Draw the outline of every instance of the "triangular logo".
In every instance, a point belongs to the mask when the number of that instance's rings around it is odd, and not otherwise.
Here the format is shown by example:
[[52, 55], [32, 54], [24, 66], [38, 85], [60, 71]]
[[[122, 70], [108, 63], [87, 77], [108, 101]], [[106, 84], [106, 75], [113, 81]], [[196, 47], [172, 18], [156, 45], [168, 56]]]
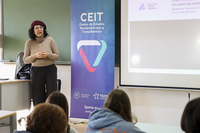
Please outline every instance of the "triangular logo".
[[142, 2], [142, 4], [139, 8], [139, 10], [145, 10], [145, 6]]
[[[100, 42], [96, 40], [80, 40], [77, 44], [77, 48], [85, 65], [88, 71], [90, 72], [94, 72], [96, 69], [96, 68], [100, 62], [107, 48], [107, 45], [105, 41], [101, 40], [100, 41]], [[93, 65], [91, 66], [82, 48], [82, 46], [96, 46], [94, 45], [98, 46], [102, 46], [101, 49], [98, 54]]]

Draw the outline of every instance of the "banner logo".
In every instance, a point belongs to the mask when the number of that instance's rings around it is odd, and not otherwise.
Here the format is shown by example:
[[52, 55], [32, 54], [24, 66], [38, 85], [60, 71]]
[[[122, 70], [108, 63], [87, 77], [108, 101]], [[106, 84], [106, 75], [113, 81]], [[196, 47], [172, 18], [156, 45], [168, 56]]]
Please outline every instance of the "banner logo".
[[98, 101], [99, 97], [99, 95], [100, 94], [96, 93], [93, 95], [95, 100], [96, 98]]
[[142, 4], [139, 8], [139, 10], [145, 10], [145, 6], [142, 2]]
[[[100, 42], [96, 40], [80, 40], [77, 45], [77, 48], [85, 65], [88, 71], [92, 73], [93, 72], [97, 69], [96, 68], [100, 62], [107, 48], [107, 45], [105, 41], [101, 40], [100, 41]], [[100, 51], [97, 56], [95, 61], [92, 66], [90, 65], [86, 56], [82, 48], [81, 47], [83, 46], [102, 46]]]
[[78, 92], [74, 92], [74, 97], [75, 99], [79, 99], [80, 97], [80, 93]]

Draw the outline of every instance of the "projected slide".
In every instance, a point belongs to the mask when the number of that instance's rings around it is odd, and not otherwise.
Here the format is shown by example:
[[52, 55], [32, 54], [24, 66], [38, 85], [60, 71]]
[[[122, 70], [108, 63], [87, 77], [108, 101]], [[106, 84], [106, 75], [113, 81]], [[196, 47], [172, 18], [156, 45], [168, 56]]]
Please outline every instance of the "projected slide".
[[121, 28], [122, 33], [121, 38], [121, 85], [151, 86], [179, 88], [200, 88], [199, 79], [200, 81], [200, 0], [174, 0], [162, 1], [154, 0], [150, 1], [126, 0], [122, 1], [121, 14], [122, 23]]
[[200, 0], [167, 0], [163, 1], [159, 0], [146, 0], [142, 1], [134, 0], [129, 0], [128, 3], [129, 21], [146, 21], [165, 20], [171, 20], [190, 19], [199, 19], [200, 16], [197, 15], [200, 13]]

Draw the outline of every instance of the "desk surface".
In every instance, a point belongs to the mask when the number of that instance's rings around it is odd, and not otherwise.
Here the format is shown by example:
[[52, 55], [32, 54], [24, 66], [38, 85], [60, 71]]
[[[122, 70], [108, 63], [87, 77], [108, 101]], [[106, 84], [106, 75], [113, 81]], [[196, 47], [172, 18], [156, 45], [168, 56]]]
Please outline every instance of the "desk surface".
[[25, 80], [19, 79], [11, 79], [7, 80], [0, 80], [0, 84], [14, 83], [23, 82], [30, 82], [30, 80], [24, 79]]
[[0, 119], [2, 119], [13, 115], [17, 113], [13, 111], [10, 111], [0, 110]]
[[149, 133], [186, 133], [182, 131], [180, 127], [180, 126], [163, 125], [158, 124], [142, 123], [137, 123], [136, 126], [141, 129], [141, 130], [146, 132]]

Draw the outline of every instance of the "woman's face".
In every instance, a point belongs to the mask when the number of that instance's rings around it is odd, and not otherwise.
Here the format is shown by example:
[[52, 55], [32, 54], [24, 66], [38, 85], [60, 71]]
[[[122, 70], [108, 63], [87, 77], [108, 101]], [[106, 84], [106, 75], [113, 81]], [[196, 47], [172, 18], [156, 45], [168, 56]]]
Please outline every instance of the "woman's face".
[[41, 37], [43, 35], [44, 31], [44, 27], [43, 27], [40, 25], [35, 25], [34, 28], [34, 33], [36, 36], [37, 37]]

